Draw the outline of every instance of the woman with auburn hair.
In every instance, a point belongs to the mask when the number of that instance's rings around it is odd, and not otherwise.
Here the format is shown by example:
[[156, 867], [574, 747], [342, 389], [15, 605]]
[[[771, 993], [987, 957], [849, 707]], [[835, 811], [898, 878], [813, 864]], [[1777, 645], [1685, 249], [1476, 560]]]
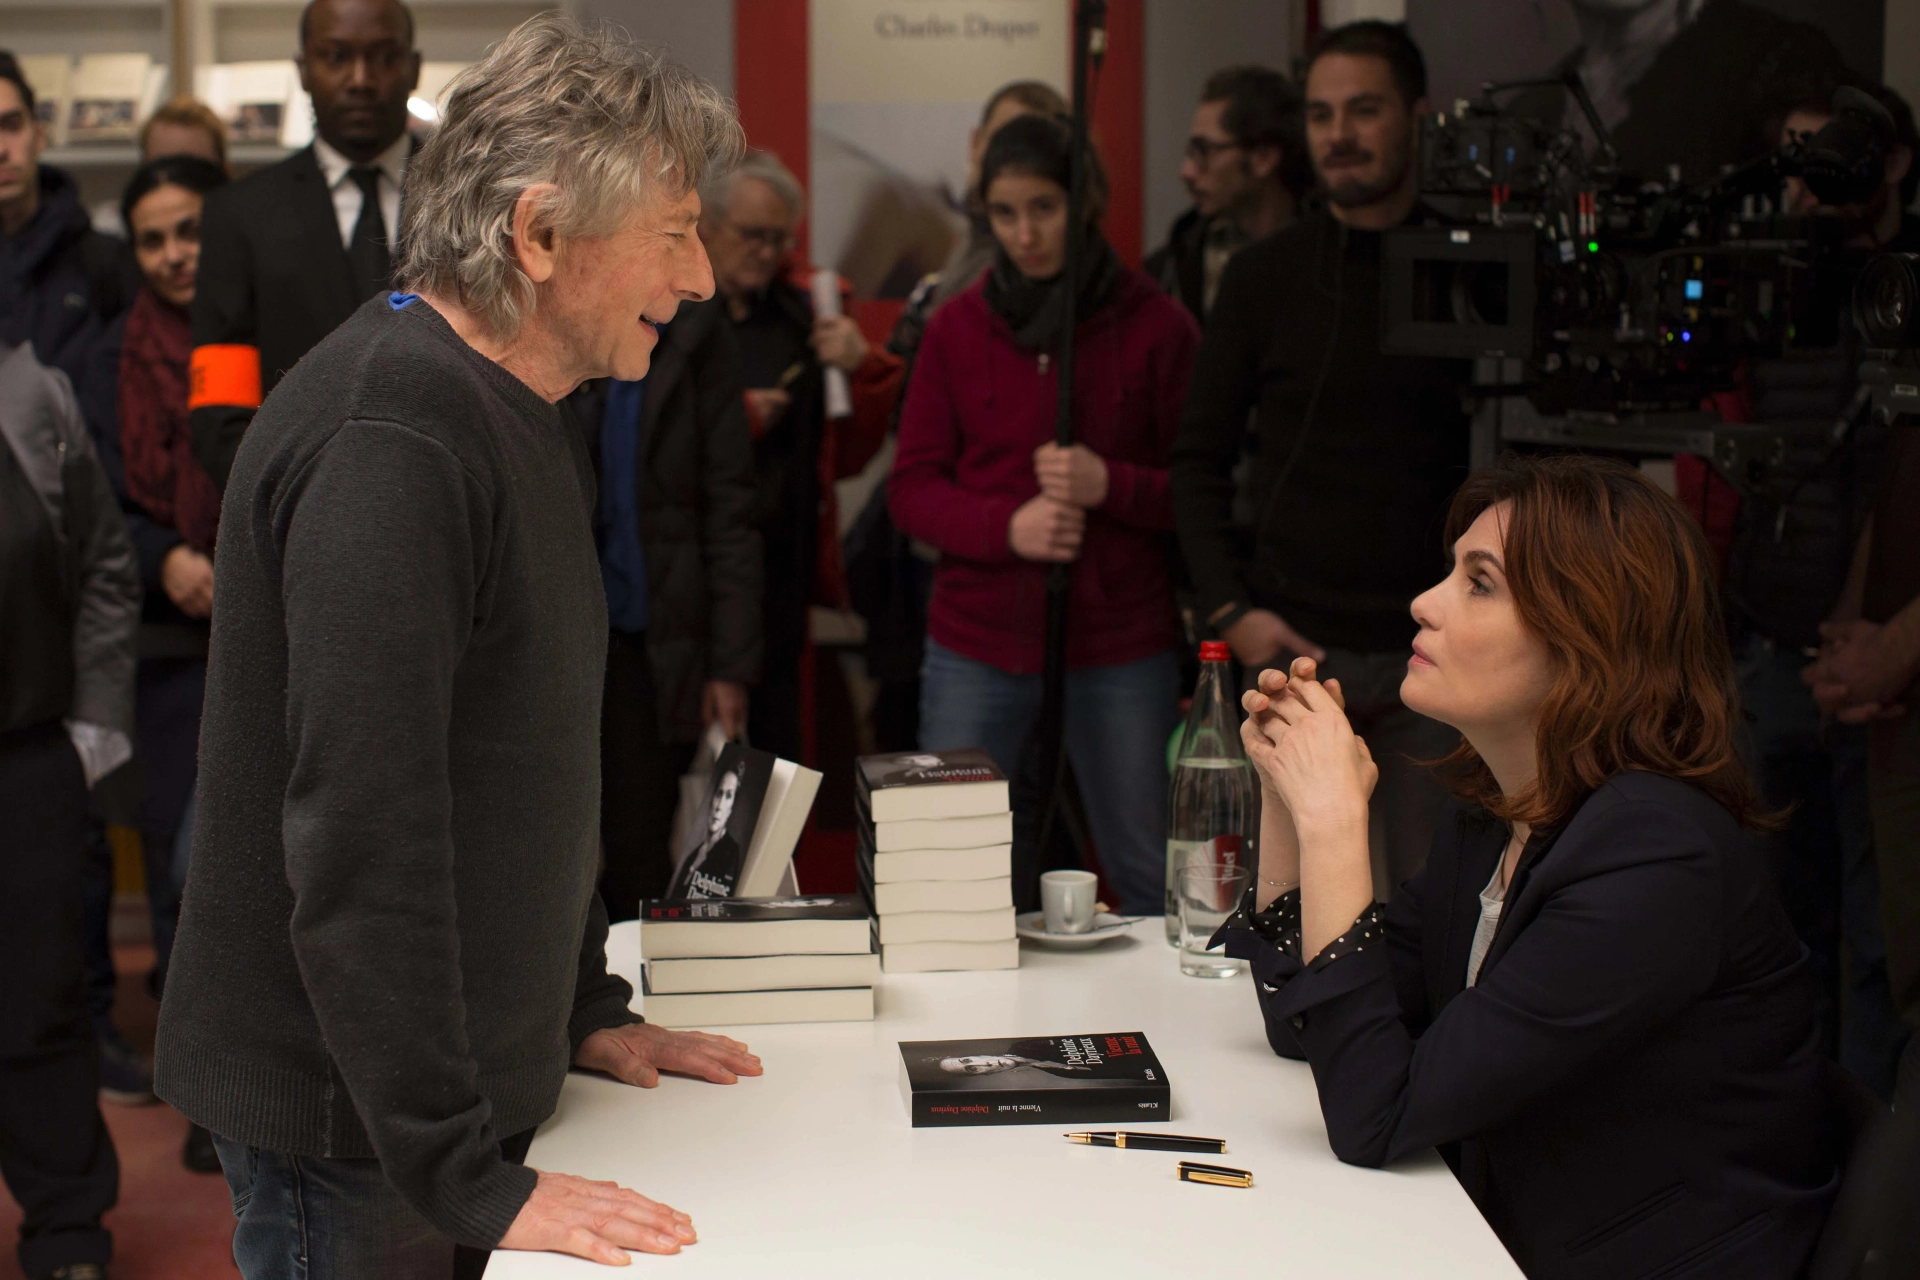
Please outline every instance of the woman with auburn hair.
[[1373, 903], [1366, 828], [1375, 762], [1346, 720], [1337, 681], [1317, 682], [1311, 659], [1261, 675], [1242, 734], [1265, 791], [1259, 875], [1245, 908], [1222, 930], [1229, 952], [1251, 961], [1271, 1045], [1312, 1065], [1332, 1148], [1344, 1162], [1373, 1166], [1437, 1145], [1527, 1275], [1569, 1279], [1678, 1275], [1766, 1280], [1801, 1275], [1837, 1183], [1836, 1152], [1803, 957], [1750, 828], [1767, 825], [1733, 743], [1737, 712], [1707, 543], [1685, 510], [1631, 469], [1609, 460], [1570, 457], [1509, 461], [1468, 478], [1449, 517], [1452, 571], [1411, 606], [1420, 630], [1400, 694], [1409, 707], [1459, 729], [1463, 743], [1445, 762], [1461, 804], [1437, 829], [1427, 865], [1383, 906]]

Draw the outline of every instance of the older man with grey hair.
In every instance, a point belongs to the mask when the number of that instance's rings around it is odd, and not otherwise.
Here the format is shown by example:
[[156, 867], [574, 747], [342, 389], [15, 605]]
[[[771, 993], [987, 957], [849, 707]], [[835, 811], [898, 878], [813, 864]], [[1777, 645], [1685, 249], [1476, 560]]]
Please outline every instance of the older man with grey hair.
[[630, 1250], [671, 1253], [695, 1238], [687, 1216], [616, 1186], [520, 1167], [532, 1129], [552, 1112], [569, 1064], [647, 1087], [668, 1069], [727, 1084], [761, 1066], [737, 1041], [649, 1027], [629, 1012], [630, 988], [604, 967], [605, 912], [594, 892], [599, 781], [597, 738], [607, 619], [590, 523], [591, 473], [581, 442], [554, 404], [589, 376], [644, 377], [660, 324], [714, 287], [697, 229], [699, 181], [738, 158], [741, 132], [726, 101], [684, 70], [618, 38], [548, 14], [528, 20], [452, 86], [445, 123], [410, 166], [398, 292], [373, 299], [299, 363], [267, 399], [241, 444], [227, 492], [202, 749], [197, 842], [159, 1036], [157, 1089], [214, 1134], [236, 1205], [235, 1258], [247, 1280], [447, 1277], [460, 1247], [556, 1250], [615, 1264]]
[[[753, 743], [784, 757], [802, 758], [807, 743], [801, 666], [807, 648], [810, 605], [846, 605], [839, 571], [838, 524], [831, 481], [859, 473], [880, 446], [899, 396], [904, 368], [898, 356], [867, 341], [850, 315], [851, 289], [841, 280], [839, 315], [816, 314], [810, 278], [798, 272], [790, 251], [805, 202], [799, 181], [770, 153], [756, 151], [703, 187], [700, 232], [712, 261], [715, 283], [740, 349], [746, 414], [754, 440], [757, 515], [765, 559], [761, 613], [766, 656], [750, 709], [749, 730]], [[833, 417], [827, 388], [830, 377], [845, 377], [846, 402]]]

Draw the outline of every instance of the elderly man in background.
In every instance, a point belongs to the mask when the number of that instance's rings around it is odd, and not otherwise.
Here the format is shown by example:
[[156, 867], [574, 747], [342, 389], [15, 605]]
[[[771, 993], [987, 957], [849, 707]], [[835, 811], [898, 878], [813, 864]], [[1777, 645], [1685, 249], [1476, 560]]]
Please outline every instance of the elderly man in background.
[[604, 966], [605, 912], [597, 896], [598, 723], [608, 621], [591, 529], [592, 475], [582, 442], [555, 404], [588, 377], [642, 378], [662, 324], [713, 287], [696, 226], [699, 182], [738, 156], [740, 128], [723, 98], [683, 69], [621, 39], [549, 13], [527, 20], [452, 86], [444, 125], [411, 165], [399, 276], [410, 290], [373, 297], [289, 372], [245, 433], [226, 493], [202, 748], [197, 839], [158, 1041], [158, 1090], [213, 1134], [238, 1207], [233, 1252], [247, 1280], [447, 1277], [458, 1246], [559, 1251], [617, 1264], [632, 1250], [672, 1253], [696, 1237], [687, 1216], [623, 1188], [521, 1166], [534, 1127], [551, 1114], [570, 1064], [648, 1087], [663, 1068], [728, 1083], [761, 1067], [737, 1041], [647, 1026], [629, 1011], [631, 989]]
[[[754, 437], [756, 486], [755, 515], [765, 552], [763, 610], [765, 666], [748, 715], [753, 744], [793, 760], [806, 758], [801, 706], [801, 664], [806, 651], [810, 605], [845, 603], [831, 482], [858, 473], [880, 446], [901, 384], [900, 358], [867, 342], [855, 320], [847, 316], [815, 316], [807, 275], [789, 259], [805, 198], [798, 180], [770, 153], [756, 152], [703, 188], [700, 232], [712, 260], [714, 279], [740, 346], [748, 423]], [[849, 379], [851, 415], [830, 419], [826, 392], [828, 368], [839, 368]], [[842, 282], [842, 310], [850, 298]]]

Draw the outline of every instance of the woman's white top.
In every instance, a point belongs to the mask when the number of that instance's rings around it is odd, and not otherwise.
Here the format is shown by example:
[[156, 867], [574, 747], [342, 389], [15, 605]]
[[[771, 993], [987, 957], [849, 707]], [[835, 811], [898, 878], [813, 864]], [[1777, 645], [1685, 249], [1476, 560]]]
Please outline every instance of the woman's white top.
[[1481, 913], [1471, 943], [1467, 969], [1466, 986], [1470, 988], [1476, 984], [1483, 961], [1495, 934], [1502, 913], [1507, 886], [1503, 874], [1506, 860], [1504, 850], [1486, 886], [1479, 894]]

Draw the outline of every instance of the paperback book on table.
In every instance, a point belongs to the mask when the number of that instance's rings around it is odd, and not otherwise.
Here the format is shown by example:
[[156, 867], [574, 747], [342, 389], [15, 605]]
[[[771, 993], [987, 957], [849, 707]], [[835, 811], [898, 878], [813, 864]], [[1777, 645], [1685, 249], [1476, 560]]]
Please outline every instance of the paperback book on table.
[[778, 893], [821, 781], [821, 773], [740, 744], [728, 743], [715, 758], [705, 813], [691, 846], [682, 852], [667, 892], [670, 898], [701, 899], [759, 898]]
[[911, 973], [945, 971], [977, 971], [1015, 969], [1020, 966], [1019, 943], [1017, 936], [987, 941], [934, 941], [903, 943], [882, 943], [881, 948], [881, 968], [887, 973]]
[[861, 840], [880, 855], [911, 851], [963, 851], [1011, 844], [1013, 836], [1012, 813], [1008, 810], [987, 814], [937, 818], [922, 818], [874, 822], [864, 807], [858, 807]]
[[657, 958], [643, 961], [648, 991], [653, 994], [676, 994], [870, 986], [879, 978], [880, 964], [878, 950], [871, 947], [864, 953], [793, 954], [764, 956]]
[[1166, 1075], [1142, 1032], [1132, 1031], [1050, 1037], [900, 1042], [902, 1092], [914, 1127], [1029, 1124], [1112, 1124], [1119, 1127], [1170, 1120], [1170, 1090]]
[[974, 817], [1009, 812], [1010, 798], [1007, 780], [984, 749], [967, 748], [943, 751], [922, 751], [862, 756], [857, 759], [856, 780], [858, 794], [868, 815], [877, 822]]
[[922, 849], [875, 853], [866, 830], [862, 830], [857, 845], [858, 855], [868, 878], [876, 884], [905, 882], [972, 881], [1009, 878], [1011, 874], [1011, 844], [999, 844], [970, 849]]
[[643, 901], [639, 913], [641, 955], [649, 961], [666, 959], [867, 954], [873, 949], [873, 926], [866, 901], [860, 893], [759, 899], [660, 899]]
[[649, 1021], [668, 1027], [732, 1026], [777, 1023], [873, 1021], [875, 1011], [873, 986], [685, 993], [656, 993], [646, 981], [644, 1013]]

